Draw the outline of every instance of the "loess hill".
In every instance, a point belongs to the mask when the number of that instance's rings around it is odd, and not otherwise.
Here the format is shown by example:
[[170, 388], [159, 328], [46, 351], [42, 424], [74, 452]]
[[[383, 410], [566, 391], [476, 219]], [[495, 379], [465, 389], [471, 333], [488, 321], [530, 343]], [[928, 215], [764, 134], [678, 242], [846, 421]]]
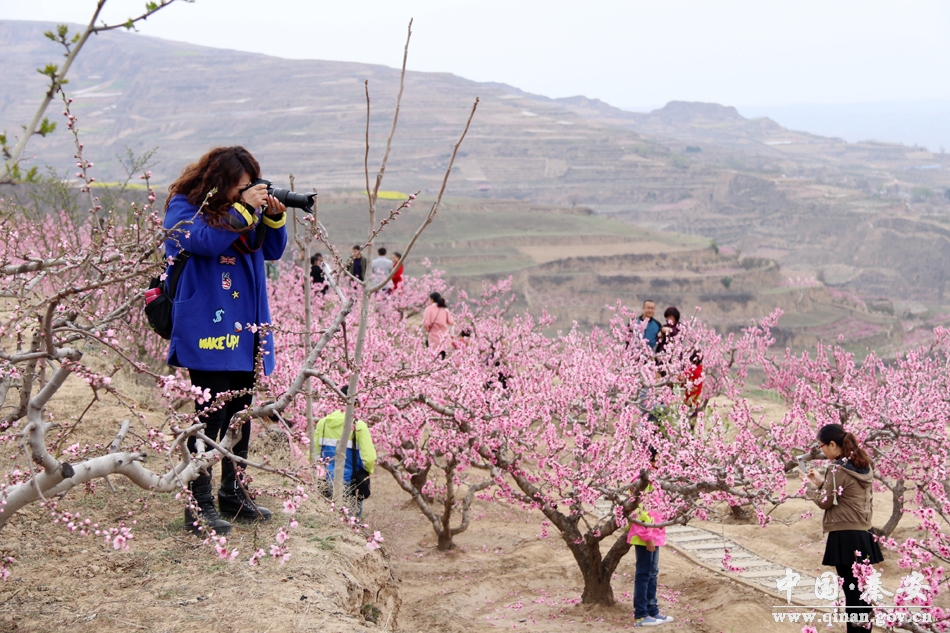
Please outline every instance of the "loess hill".
[[[433, 196], [475, 96], [482, 101], [449, 183], [451, 223], [442, 220], [425, 235], [425, 254], [466, 285], [481, 277], [514, 274], [525, 304], [589, 324], [604, 323], [606, 304], [654, 296], [660, 304], [703, 305], [707, 319], [735, 327], [780, 305], [790, 313], [783, 322], [793, 343], [842, 334], [855, 345], [902, 346], [947, 317], [950, 300], [950, 198], [950, 158], [918, 148], [872, 142], [854, 143], [788, 130], [768, 119], [745, 120], [733, 107], [675, 101], [652, 113], [631, 113], [585, 97], [549, 99], [500, 84], [477, 83], [449, 74], [410, 72], [387, 178], [389, 186]], [[106, 33], [91, 40], [70, 72], [69, 93], [100, 181], [118, 181], [125, 175], [117, 155], [157, 148], [155, 174], [159, 185], [169, 182], [182, 165], [218, 143], [241, 143], [252, 149], [276, 183], [293, 173], [299, 188], [320, 190], [327, 212], [345, 210], [332, 233], [345, 244], [364, 232], [344, 217], [362, 210], [351, 194], [364, 188], [365, 79], [373, 100], [371, 165], [380, 159], [398, 84], [398, 70], [365, 64], [284, 59], [166, 41], [128, 33]], [[0, 20], [0, 128], [12, 133], [31, 115], [45, 88], [36, 68], [61, 59], [59, 50], [41, 34], [52, 25]], [[47, 138], [33, 138], [29, 147], [34, 165], [51, 165], [60, 178], [71, 175], [72, 139], [62, 129]], [[254, 91], [230, 77], [254, 76]]]

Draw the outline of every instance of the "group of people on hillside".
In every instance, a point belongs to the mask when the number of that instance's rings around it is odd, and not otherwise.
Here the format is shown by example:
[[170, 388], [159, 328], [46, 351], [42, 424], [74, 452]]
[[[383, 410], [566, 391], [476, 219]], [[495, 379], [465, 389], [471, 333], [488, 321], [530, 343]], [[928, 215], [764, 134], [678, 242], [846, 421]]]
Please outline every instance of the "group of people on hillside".
[[[255, 355], [261, 349], [263, 375], [269, 375], [274, 368], [273, 337], [269, 331], [245, 325], [270, 322], [264, 261], [280, 259], [287, 244], [285, 205], [269, 194], [265, 184], [255, 184], [261, 175], [259, 164], [243, 146], [214, 149], [186, 168], [170, 187], [165, 209], [165, 254], [169, 262], [165, 277], [178, 280], [172, 292], [172, 325], [167, 364], [188, 369], [192, 384], [203, 392], [194, 405], [209, 440], [222, 442], [233, 419], [251, 405], [256, 380]], [[837, 423], [822, 426], [816, 438], [821, 454], [832, 463], [821, 477], [813, 470], [806, 475], [808, 497], [824, 510], [823, 529], [828, 535], [823, 564], [833, 566], [842, 580], [850, 622], [849, 633], [870, 629], [856, 621], [870, 615], [870, 605], [862, 599], [853, 567], [856, 562], [877, 563], [884, 559], [871, 531], [873, 464], [853, 434]], [[185, 528], [195, 533], [225, 535], [232, 530], [232, 521], [271, 521], [272, 512], [258, 504], [242, 465], [248, 455], [251, 420], [241, 421], [241, 438], [221, 460], [221, 481], [215, 504], [211, 464], [187, 485], [191, 499], [185, 511]], [[641, 506], [627, 536], [636, 553], [634, 603], [635, 627], [658, 626], [673, 620], [659, 611], [656, 595], [660, 547], [666, 543], [663, 528], [651, 527], [665, 519]], [[346, 446], [344, 481], [352, 488], [361, 513], [361, 501], [369, 496], [369, 479], [376, 465], [376, 453], [367, 423], [357, 420]], [[655, 303], [647, 300], [637, 324], [650, 349], [661, 355], [679, 334], [680, 312], [673, 306], [664, 311], [665, 324], [654, 319]], [[443, 355], [454, 320], [442, 296], [433, 292], [422, 320], [429, 349]], [[334, 475], [336, 447], [343, 434], [345, 413], [338, 409], [318, 422], [315, 435], [330, 478]], [[367, 267], [357, 246], [347, 272], [360, 280], [370, 271], [385, 279], [395, 268], [390, 291], [397, 290], [402, 280], [401, 255], [386, 258], [386, 249], [378, 249], [378, 256]], [[311, 259], [311, 276], [315, 284], [326, 284], [319, 253]], [[651, 448], [651, 470], [662, 468], [655, 450]], [[192, 454], [199, 450], [194, 436], [186, 444]], [[239, 393], [219, 405], [218, 396]], [[488, 360], [499, 366], [494, 354]]]
[[637, 319], [637, 325], [643, 328], [642, 335], [651, 350], [659, 354], [672, 338], [676, 336], [679, 332], [680, 313], [678, 309], [672, 306], [667, 308], [664, 313], [665, 322], [662, 323], [655, 318], [656, 306], [655, 301], [647, 299], [643, 302], [641, 314]]
[[[650, 511], [641, 503], [636, 516], [628, 531], [627, 541], [635, 550], [634, 609], [635, 627], [657, 626], [674, 621], [671, 616], [661, 614], [657, 598], [657, 588], [659, 569], [659, 548], [666, 544], [665, 528], [649, 527], [664, 520], [654, 511]], [[630, 329], [641, 336], [651, 351], [659, 356], [679, 333], [680, 313], [676, 307], [668, 307], [664, 313], [665, 324], [655, 319], [656, 303], [648, 299], [643, 302], [640, 316], [632, 323]], [[657, 451], [653, 446], [649, 446], [651, 469], [657, 469]], [[649, 493], [653, 490], [651, 485], [644, 491]], [[651, 410], [648, 417], [655, 419]], [[645, 404], [641, 402], [641, 406], [646, 412]], [[641, 401], [646, 398], [643, 392]]]
[[[355, 279], [365, 282], [368, 271], [376, 279], [385, 279], [392, 273], [392, 277], [387, 283], [384, 289], [387, 293], [392, 293], [402, 284], [404, 268], [402, 262], [402, 254], [398, 252], [387, 258], [388, 249], [380, 247], [377, 251], [377, 256], [367, 267], [366, 260], [362, 255], [362, 247], [353, 245], [351, 258], [346, 266], [347, 273]], [[320, 293], [326, 294], [328, 287], [323, 266], [324, 262], [322, 253], [316, 253], [310, 257], [310, 274], [312, 283], [318, 287]]]
[[[680, 332], [681, 315], [679, 310], [674, 306], [668, 307], [664, 312], [662, 323], [655, 318], [656, 304], [653, 300], [648, 299], [643, 302], [641, 314], [631, 325], [631, 330], [638, 330], [648, 346], [660, 362], [663, 356]], [[686, 405], [697, 408], [701, 401], [703, 369], [701, 352], [694, 349], [689, 352], [689, 368], [684, 376], [685, 398]]]

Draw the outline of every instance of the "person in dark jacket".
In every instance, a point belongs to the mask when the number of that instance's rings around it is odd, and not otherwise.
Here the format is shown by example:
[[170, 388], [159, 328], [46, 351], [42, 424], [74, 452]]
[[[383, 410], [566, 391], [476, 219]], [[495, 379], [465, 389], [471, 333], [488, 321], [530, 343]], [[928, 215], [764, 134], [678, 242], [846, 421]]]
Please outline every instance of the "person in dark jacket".
[[[250, 406], [254, 384], [256, 352], [260, 346], [264, 351], [261, 362], [265, 376], [274, 369], [274, 349], [272, 333], [258, 329], [271, 321], [267, 296], [265, 260], [280, 260], [287, 242], [284, 205], [267, 193], [266, 185], [250, 186], [260, 175], [260, 165], [244, 147], [215, 148], [187, 167], [170, 187], [163, 227], [171, 230], [165, 242], [166, 257], [174, 258], [184, 249], [191, 257], [175, 265], [183, 266], [173, 307], [173, 324], [167, 364], [188, 369], [193, 386], [210, 390], [211, 400], [195, 403], [200, 420], [207, 425], [205, 434], [216, 441], [223, 438], [234, 415]], [[268, 520], [273, 514], [248, 497], [233, 459], [223, 459], [219, 500], [220, 513], [230, 518]], [[189, 484], [197, 510], [185, 509], [186, 528], [198, 533], [198, 516], [219, 535], [230, 533], [231, 524], [217, 513], [212, 492], [211, 470]], [[244, 459], [249, 454], [250, 420], [243, 423], [241, 439], [231, 450]], [[238, 391], [225, 405], [209, 411], [218, 394]], [[192, 437], [187, 445], [194, 453], [196, 441]]]
[[665, 310], [664, 315], [665, 325], [662, 325], [657, 336], [657, 343], [655, 349], [658, 356], [679, 332], [680, 312], [676, 307], [670, 306]]
[[349, 274], [360, 280], [365, 280], [367, 267], [359, 246], [354, 246], [352, 249], [352, 255], [348, 269]]
[[326, 294], [328, 290], [328, 286], [326, 280], [323, 268], [323, 257], [321, 253], [317, 253], [310, 257], [311, 266], [310, 271], [310, 275], [312, 283], [321, 294]]
[[[838, 577], [842, 579], [848, 616], [867, 617], [871, 622], [871, 607], [862, 597], [852, 565], [857, 561], [875, 564], [884, 560], [878, 543], [871, 533], [873, 472], [871, 462], [865, 451], [860, 448], [854, 435], [839, 424], [827, 424], [820, 429], [817, 437], [821, 452], [832, 462], [822, 477], [813, 470], [808, 473], [807, 480], [816, 487], [808, 491], [809, 496], [824, 511], [823, 530], [828, 536], [822, 564], [835, 567]], [[855, 622], [847, 622], [847, 633], [867, 632], [871, 629]], [[855, 556], [856, 551], [861, 552], [860, 558]]]

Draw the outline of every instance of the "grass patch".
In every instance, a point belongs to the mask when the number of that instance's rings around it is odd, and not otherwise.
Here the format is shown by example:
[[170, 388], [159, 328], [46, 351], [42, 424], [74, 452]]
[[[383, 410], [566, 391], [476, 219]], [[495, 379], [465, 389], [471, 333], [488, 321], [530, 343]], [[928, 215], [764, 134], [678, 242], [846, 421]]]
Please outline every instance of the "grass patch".
[[330, 536], [324, 537], [314, 536], [307, 539], [307, 542], [312, 543], [316, 543], [320, 550], [325, 550], [332, 551], [335, 547], [334, 542], [337, 538], [334, 536]]
[[747, 387], [743, 394], [746, 398], [772, 401], [780, 404], [784, 404], [784, 401], [781, 395], [777, 392], [773, 390], [767, 390], [751, 387]]

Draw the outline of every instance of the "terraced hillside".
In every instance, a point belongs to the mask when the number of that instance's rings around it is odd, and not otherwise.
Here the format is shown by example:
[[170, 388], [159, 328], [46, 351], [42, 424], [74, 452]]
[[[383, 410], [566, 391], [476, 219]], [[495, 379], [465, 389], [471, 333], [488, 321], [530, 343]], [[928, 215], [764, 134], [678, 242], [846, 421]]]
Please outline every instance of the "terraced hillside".
[[[449, 200], [417, 249], [407, 272], [413, 276], [422, 272], [421, 260], [426, 257], [433, 267], [444, 270], [453, 284], [473, 294], [480, 291], [483, 283], [513, 276], [519, 307], [539, 313], [544, 309], [558, 317], [553, 329], [568, 329], [575, 321], [583, 328], [605, 325], [613, 314], [610, 308], [619, 300], [635, 308], [647, 297], [656, 301], [661, 311], [668, 305], [678, 306], [687, 318], [701, 308], [701, 319], [724, 331], [735, 330], [780, 308], [784, 314], [776, 334], [779, 343], [797, 348], [814, 344], [817, 340], [838, 341], [858, 351], [871, 347], [886, 353], [926, 339], [933, 326], [950, 323], [950, 311], [911, 309], [906, 305], [889, 301], [868, 302], [809, 277], [790, 275], [769, 258], [743, 256], [730, 249], [720, 249], [706, 238], [651, 230], [603, 218], [582, 207], [556, 207], [504, 201], [456, 198]], [[365, 201], [358, 196], [325, 196], [318, 210], [340, 252], [348, 254], [348, 247], [364, 238]], [[428, 204], [424, 197], [389, 229], [380, 245], [396, 252], [404, 245]]]
[[[553, 100], [499, 84], [481, 84], [447, 74], [410, 73], [388, 175], [389, 186], [431, 194], [438, 187], [451, 150], [475, 96], [483, 99], [449, 184], [450, 195], [472, 199], [521, 201], [532, 207], [586, 207], [598, 215], [670, 235], [655, 238], [662, 243], [681, 243], [683, 233], [697, 236], [697, 244], [713, 241], [738, 260], [773, 259], [787, 283], [829, 286], [863, 304], [894, 300], [896, 313], [941, 315], [950, 300], [948, 256], [950, 252], [950, 158], [918, 148], [874, 143], [852, 143], [791, 131], [768, 119], [748, 120], [727, 106], [674, 102], [650, 114], [629, 113], [583, 97]], [[101, 181], [123, 177], [117, 154], [158, 148], [154, 172], [160, 185], [169, 182], [184, 164], [215, 144], [245, 143], [262, 161], [267, 175], [279, 183], [293, 172], [298, 187], [340, 194], [361, 190], [365, 115], [363, 80], [368, 79], [373, 102], [371, 165], [381, 154], [399, 73], [387, 67], [335, 62], [288, 60], [164, 41], [124, 32], [96, 36], [74, 66], [68, 87], [83, 136]], [[452, 270], [456, 265], [483, 274], [545, 267], [551, 254], [570, 255], [579, 267], [592, 255], [636, 255], [624, 240], [644, 232], [612, 221], [580, 233], [616, 236], [602, 242], [566, 243], [557, 231], [537, 228], [564, 221], [547, 218], [519, 227], [501, 212], [481, 216], [474, 229], [491, 232], [493, 245], [460, 238], [452, 256], [440, 252], [439, 227], [432, 227], [432, 259]], [[60, 52], [40, 34], [51, 25], [0, 21], [0, 128], [12, 133], [31, 114], [43, 91], [42, 77], [34, 69], [58, 58]], [[50, 137], [31, 141], [32, 164], [51, 164], [61, 177], [71, 174], [72, 140], [59, 130]], [[616, 290], [615, 274], [590, 262], [591, 268], [574, 271]], [[550, 280], [533, 296], [555, 299]], [[581, 314], [581, 322], [597, 322], [600, 308]], [[740, 292], [738, 282], [721, 290], [727, 297]], [[255, 82], [234, 82], [234, 76], [253, 77]]]

